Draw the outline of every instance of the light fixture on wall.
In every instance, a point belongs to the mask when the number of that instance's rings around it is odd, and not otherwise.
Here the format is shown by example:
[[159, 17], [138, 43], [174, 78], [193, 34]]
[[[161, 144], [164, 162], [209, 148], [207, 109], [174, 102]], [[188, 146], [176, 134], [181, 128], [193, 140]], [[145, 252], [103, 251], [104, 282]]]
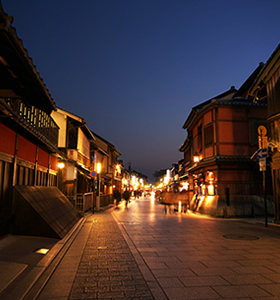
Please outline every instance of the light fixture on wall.
[[197, 151], [193, 156], [193, 161], [196, 163], [200, 161], [200, 158], [198, 154], [197, 155]]
[[101, 179], [100, 175], [101, 169], [101, 163], [97, 163], [97, 167], [98, 183], [98, 194], [96, 198], [96, 206], [98, 212], [100, 208], [100, 189]]
[[63, 162], [59, 162], [58, 164], [58, 168], [61, 169], [63, 169], [65, 167], [65, 163]]

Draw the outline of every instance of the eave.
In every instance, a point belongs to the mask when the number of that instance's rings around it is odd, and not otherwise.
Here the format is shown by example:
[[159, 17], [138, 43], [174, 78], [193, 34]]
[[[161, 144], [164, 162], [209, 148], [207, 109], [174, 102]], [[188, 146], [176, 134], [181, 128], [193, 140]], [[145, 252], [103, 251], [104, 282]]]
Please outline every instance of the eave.
[[218, 155], [220, 156], [215, 156], [204, 159], [197, 163], [192, 165], [187, 171], [190, 172], [192, 172], [201, 168], [212, 165], [231, 164], [231, 165], [242, 164], [249, 164], [256, 163], [252, 161], [250, 156], [222, 156]]
[[259, 75], [255, 80], [250, 88], [248, 92], [255, 95], [260, 88], [269, 81], [271, 77], [280, 66], [280, 42], [276, 48], [263, 67], [263, 68]]
[[56, 110], [56, 106], [48, 90], [36, 68], [23, 45], [22, 40], [18, 38], [15, 28], [12, 27], [13, 17], [6, 14], [3, 10], [1, 3], [0, 4], [0, 38], [1, 42], [0, 44], [1, 62], [0, 62], [10, 75], [9, 79], [16, 95], [21, 97], [22, 100], [50, 114], [52, 110]]
[[207, 102], [205, 106], [203, 106], [199, 109], [193, 110], [186, 121], [183, 127], [183, 129], [190, 129], [192, 125], [196, 122], [197, 118], [208, 111], [211, 108], [216, 106], [220, 106], [241, 107], [245, 107], [243, 106], [261, 108], [267, 107], [267, 103], [265, 102], [261, 102], [257, 103], [247, 99], [243, 98], [241, 99], [212, 99], [211, 102]]
[[73, 120], [77, 125], [85, 134], [89, 140], [95, 140], [95, 138], [92, 131], [89, 128], [86, 123], [84, 119], [72, 113], [60, 108], [57, 108], [57, 112], [61, 114], [66, 116], [69, 120], [70, 118], [72, 122]]

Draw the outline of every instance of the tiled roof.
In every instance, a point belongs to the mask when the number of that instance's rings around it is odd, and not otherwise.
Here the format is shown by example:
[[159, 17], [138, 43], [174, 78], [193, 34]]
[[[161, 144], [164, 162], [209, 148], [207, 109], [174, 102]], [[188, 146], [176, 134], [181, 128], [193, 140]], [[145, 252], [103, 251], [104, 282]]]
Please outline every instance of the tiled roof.
[[218, 100], [212, 101], [218, 104], [230, 105], [243, 106], [249, 106], [262, 107], [266, 107], [267, 105], [267, 103], [265, 102], [254, 102], [243, 99], [231, 99], [227, 100]]
[[191, 171], [204, 167], [211, 164], [228, 163], [254, 163], [256, 162], [252, 160], [250, 156], [237, 155], [235, 156], [227, 156], [220, 155], [216, 156], [213, 156], [202, 160], [198, 163], [194, 164], [187, 170], [188, 172]]
[[243, 156], [239, 155], [241, 156], [216, 156], [215, 159], [216, 162], [252, 162], [251, 158], [249, 157], [251, 156]]

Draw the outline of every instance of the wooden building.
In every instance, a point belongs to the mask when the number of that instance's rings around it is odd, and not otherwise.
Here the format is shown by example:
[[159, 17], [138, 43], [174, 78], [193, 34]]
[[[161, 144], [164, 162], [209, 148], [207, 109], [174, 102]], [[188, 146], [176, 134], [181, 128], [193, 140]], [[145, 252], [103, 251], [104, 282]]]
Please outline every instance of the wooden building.
[[[57, 148], [59, 127], [49, 114], [57, 108], [37, 70], [12, 25], [13, 18], [5, 13], [0, 2], [0, 237], [10, 233], [62, 237], [68, 231], [79, 218], [65, 200], [57, 188], [57, 162], [61, 154]], [[59, 213], [65, 213], [65, 211], [73, 212], [66, 223], [60, 218]]]
[[[266, 123], [267, 111], [267, 103], [256, 103], [250, 100], [237, 96], [239, 91], [232, 87], [231, 89], [194, 107], [183, 125], [183, 129], [187, 130], [187, 137], [179, 150], [184, 153], [184, 165], [185, 175], [180, 177], [188, 178], [189, 199], [191, 209], [215, 216], [246, 216], [263, 213], [263, 205], [262, 198], [263, 194], [261, 173], [257, 163], [251, 159], [258, 146], [257, 127]], [[246, 89], [243, 84], [242, 89]]]
[[263, 67], [260, 73], [251, 86], [249, 90], [249, 95], [252, 100], [257, 103], [266, 99], [267, 99], [268, 111], [268, 121], [269, 125], [268, 127], [270, 133], [269, 140], [269, 149], [271, 160], [271, 170], [275, 208], [275, 222], [280, 223], [280, 44], [279, 44]]
[[101, 167], [100, 176], [100, 206], [106, 205], [110, 203], [114, 203], [113, 195], [115, 190], [121, 192], [122, 180], [122, 170], [123, 168], [121, 164], [118, 160], [118, 158], [121, 154], [114, 145], [109, 142], [94, 132], [92, 132], [95, 138], [95, 139], [91, 144], [91, 154], [92, 160], [91, 165], [91, 169], [97, 170], [97, 164], [99, 163]]
[[84, 119], [74, 114], [60, 108], [57, 108], [57, 110], [52, 112], [51, 116], [59, 126], [58, 145], [59, 150], [65, 155], [65, 159], [60, 159], [59, 164], [60, 167], [58, 172], [58, 187], [67, 197], [76, 208], [78, 210], [84, 211], [93, 208], [93, 192], [94, 180], [91, 176], [91, 153], [90, 155], [91, 142], [95, 140], [95, 138], [91, 131], [88, 127]]

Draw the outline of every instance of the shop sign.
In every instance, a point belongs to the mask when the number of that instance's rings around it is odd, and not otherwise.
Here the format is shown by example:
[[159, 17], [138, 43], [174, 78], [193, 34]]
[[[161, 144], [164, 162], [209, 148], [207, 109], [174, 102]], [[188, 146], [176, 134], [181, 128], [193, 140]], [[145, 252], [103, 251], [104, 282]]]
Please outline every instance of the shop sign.
[[261, 126], [258, 127], [259, 141], [259, 148], [268, 148], [268, 140], [266, 134], [267, 134], [267, 130], [266, 127], [261, 125]]
[[260, 171], [266, 171], [266, 158], [261, 158], [260, 157], [259, 162]]

